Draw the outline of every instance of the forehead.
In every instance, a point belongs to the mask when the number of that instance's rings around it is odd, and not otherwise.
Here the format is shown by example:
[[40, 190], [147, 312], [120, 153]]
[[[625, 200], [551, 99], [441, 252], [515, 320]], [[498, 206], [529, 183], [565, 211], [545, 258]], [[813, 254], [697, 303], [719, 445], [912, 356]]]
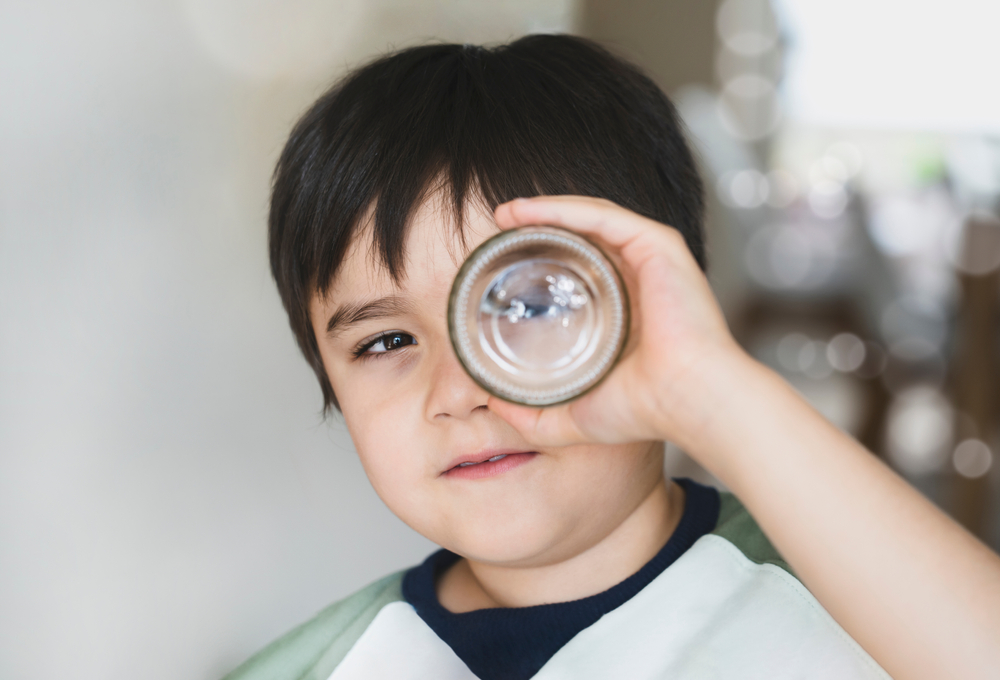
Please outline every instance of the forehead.
[[402, 293], [447, 279], [448, 286], [461, 263], [470, 251], [498, 231], [491, 211], [478, 200], [467, 200], [460, 224], [442, 192], [436, 192], [419, 206], [411, 218], [404, 248], [404, 267], [401, 279], [395, 282], [382, 261], [375, 246], [370, 212], [347, 251], [326, 296], [328, 301], [346, 301]]

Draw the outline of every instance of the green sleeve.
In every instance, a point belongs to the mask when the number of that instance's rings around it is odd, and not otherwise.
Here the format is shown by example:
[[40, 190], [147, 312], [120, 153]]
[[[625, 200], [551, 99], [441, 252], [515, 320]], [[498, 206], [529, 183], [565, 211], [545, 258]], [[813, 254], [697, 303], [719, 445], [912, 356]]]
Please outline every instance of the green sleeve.
[[226, 676], [223, 680], [326, 680], [382, 608], [386, 605], [403, 599], [401, 589], [403, 572], [398, 572], [376, 582], [325, 609], [312, 619], [286, 634], [255, 655]]
[[750, 560], [758, 564], [774, 564], [794, 576], [794, 573], [782, 557], [772, 545], [755, 521], [736, 497], [730, 493], [720, 493], [721, 505], [719, 519], [715, 529], [712, 533], [726, 539], [736, 547]]

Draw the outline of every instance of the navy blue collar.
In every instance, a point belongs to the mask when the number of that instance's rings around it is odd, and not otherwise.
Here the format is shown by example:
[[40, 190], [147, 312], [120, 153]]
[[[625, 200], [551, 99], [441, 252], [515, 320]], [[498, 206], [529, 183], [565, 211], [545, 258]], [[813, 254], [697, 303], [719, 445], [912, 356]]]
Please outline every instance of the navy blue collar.
[[675, 480], [685, 489], [685, 509], [677, 527], [663, 548], [636, 573], [604, 592], [578, 600], [520, 608], [495, 608], [455, 614], [442, 607], [437, 598], [435, 584], [438, 576], [459, 559], [458, 555], [442, 548], [405, 574], [402, 586], [404, 598], [435, 633], [450, 646], [475, 675], [484, 680], [518, 680], [531, 678], [555, 653], [578, 633], [632, 598], [691, 547], [700, 537], [714, 530], [719, 516], [720, 500], [717, 490], [686, 479]]

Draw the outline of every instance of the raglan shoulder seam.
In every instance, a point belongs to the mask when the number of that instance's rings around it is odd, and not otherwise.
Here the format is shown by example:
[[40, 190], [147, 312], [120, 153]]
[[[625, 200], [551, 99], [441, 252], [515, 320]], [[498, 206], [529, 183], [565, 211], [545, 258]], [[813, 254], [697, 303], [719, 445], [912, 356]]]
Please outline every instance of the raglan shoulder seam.
[[[400, 586], [404, 572], [400, 571], [386, 576], [327, 606], [311, 618], [272, 642], [223, 678], [223, 680], [300, 680], [310, 677], [314, 670], [345, 635], [377, 604], [383, 605], [402, 599]], [[337, 622], [338, 614], [346, 615]]]
[[772, 564], [782, 569], [789, 574], [797, 578], [793, 571], [781, 554], [777, 551], [754, 519], [738, 499], [732, 493], [720, 492], [720, 505], [719, 518], [715, 527], [711, 534], [721, 537], [730, 543], [752, 562], [759, 564]]

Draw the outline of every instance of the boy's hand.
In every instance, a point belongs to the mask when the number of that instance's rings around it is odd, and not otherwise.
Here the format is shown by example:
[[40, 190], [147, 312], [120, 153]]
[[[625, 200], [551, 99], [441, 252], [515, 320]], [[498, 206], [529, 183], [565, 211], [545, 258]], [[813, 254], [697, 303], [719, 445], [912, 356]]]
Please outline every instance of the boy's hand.
[[542, 198], [513, 201], [498, 207], [495, 218], [502, 229], [539, 223], [566, 227], [602, 242], [620, 263], [633, 300], [635, 338], [622, 361], [596, 389], [572, 403], [545, 409], [533, 409], [491, 399], [488, 406], [539, 447], [577, 443], [661, 439], [675, 442], [717, 476], [741, 500], [803, 582], [833, 616], [894, 678], [995, 678], [1000, 667], [1000, 559], [842, 431], [830, 424], [774, 373], [748, 357], [732, 340], [705, 278], [676, 231], [602, 200], [573, 197]]
[[698, 396], [709, 393], [700, 386], [710, 375], [721, 375], [722, 366], [746, 357], [732, 338], [706, 279], [678, 231], [602, 199], [568, 196], [519, 199], [499, 206], [494, 215], [501, 229], [532, 225], [553, 225], [576, 231], [600, 243], [620, 267], [632, 300], [632, 337], [620, 362], [597, 388], [573, 402], [548, 408], [523, 407], [491, 397], [488, 407], [513, 425], [530, 443], [542, 446], [559, 446], [587, 442], [610, 443], [664, 439], [682, 444], [692, 439], [708, 418], [712, 408]]

